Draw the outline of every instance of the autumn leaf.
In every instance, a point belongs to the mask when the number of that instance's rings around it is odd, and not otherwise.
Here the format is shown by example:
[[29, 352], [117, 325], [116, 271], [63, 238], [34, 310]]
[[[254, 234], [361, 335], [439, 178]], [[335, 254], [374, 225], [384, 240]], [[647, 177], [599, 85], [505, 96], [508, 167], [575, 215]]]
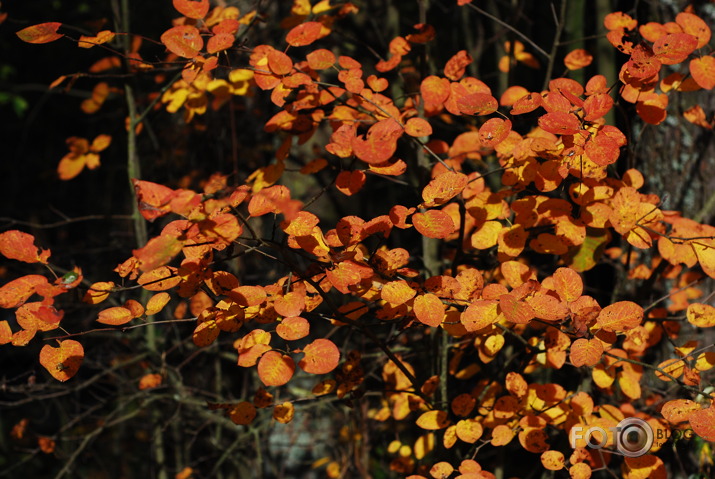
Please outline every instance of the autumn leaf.
[[205, 17], [208, 12], [210, 6], [209, 4], [209, 0], [173, 0], [173, 5], [179, 13], [189, 18], [196, 19], [201, 19]]
[[[169, 51], [181, 57], [188, 58], [193, 58], [197, 56], [204, 44], [203, 40], [198, 29], [191, 25], [178, 25], [164, 32], [161, 36], [161, 41]], [[185, 3], [198, 3], [191, 0], [185, 0]], [[204, 0], [206, 3], [208, 6], [208, 0]]]
[[265, 386], [280, 386], [286, 384], [293, 376], [295, 369], [295, 363], [291, 357], [283, 354], [278, 351], [272, 350], [263, 354], [258, 362], [258, 374], [261, 381]]
[[429, 207], [438, 206], [444, 204], [462, 192], [467, 185], [469, 180], [467, 176], [460, 172], [446, 171], [433, 179], [426, 185], [422, 192], [422, 197], [424, 201], [424, 206]]
[[299, 361], [299, 365], [305, 372], [313, 374], [325, 374], [330, 372], [336, 368], [339, 362], [340, 357], [340, 353], [336, 345], [328, 339], [318, 338], [313, 341], [303, 348], [304, 357]]
[[424, 324], [432, 327], [436, 327], [440, 326], [445, 316], [445, 306], [437, 295], [429, 293], [418, 295], [414, 300], [413, 309], [416, 319]]
[[48, 22], [27, 27], [17, 32], [16, 35], [24, 42], [36, 44], [42, 44], [51, 42], [63, 37], [64, 35], [56, 32], [62, 24], [57, 22]]
[[441, 210], [429, 210], [424, 213], [415, 213], [412, 217], [413, 224], [419, 233], [428, 238], [445, 238], [455, 231], [455, 226], [450, 216], [445, 212]]
[[715, 401], [713, 401], [710, 406], [710, 407], [694, 411], [688, 417], [690, 424], [694, 432], [707, 441], [714, 442], [715, 440]]
[[691, 60], [689, 66], [691, 75], [698, 85], [705, 89], [710, 90], [715, 87], [715, 58], [711, 56], [705, 56]]
[[35, 238], [31, 235], [17, 230], [10, 230], [0, 234], [0, 253], [8, 258], [29, 263], [38, 263], [46, 264], [50, 255], [50, 250], [40, 249], [34, 245]]
[[321, 37], [322, 25], [320, 22], [310, 21], [298, 25], [291, 29], [286, 36], [286, 42], [290, 45], [295, 47], [306, 46], [311, 44]]
[[630, 301], [620, 301], [603, 308], [600, 312], [597, 318], [597, 325], [606, 331], [621, 332], [634, 328], [640, 325], [643, 318], [643, 308], [637, 304]]
[[438, 430], [447, 427], [450, 423], [447, 412], [438, 410], [433, 410], [422, 413], [417, 419], [416, 423], [418, 427], [428, 430]]
[[578, 119], [575, 115], [568, 113], [559, 111], [555, 111], [541, 116], [538, 121], [540, 127], [547, 132], [559, 135], [575, 135], [580, 131], [581, 127], [580, 121]]
[[706, 328], [715, 326], [715, 307], [707, 304], [699, 303], [691, 303], [687, 309], [687, 320], [696, 327]]
[[570, 358], [573, 365], [577, 367], [584, 366], [592, 366], [598, 363], [600, 360], [604, 350], [601, 341], [597, 339], [591, 339], [579, 338], [572, 343], [570, 349]]
[[134, 316], [130, 310], [124, 307], [111, 307], [100, 312], [97, 321], [101, 323], [115, 326], [125, 324], [132, 320]]
[[58, 347], [54, 347], [49, 345], [45, 345], [40, 352], [39, 359], [41, 365], [57, 380], [63, 382], [73, 377], [78, 371], [82, 363], [84, 356], [84, 350], [81, 344], [74, 340], [59, 341]]

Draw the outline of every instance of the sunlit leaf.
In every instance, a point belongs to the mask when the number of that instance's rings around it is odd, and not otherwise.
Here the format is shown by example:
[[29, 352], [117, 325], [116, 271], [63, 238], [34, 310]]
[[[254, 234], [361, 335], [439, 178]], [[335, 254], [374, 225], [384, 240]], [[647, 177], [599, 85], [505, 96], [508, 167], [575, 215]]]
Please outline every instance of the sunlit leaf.
[[415, 213], [412, 217], [413, 224], [419, 233], [428, 238], [445, 238], [455, 231], [455, 226], [450, 216], [445, 212], [441, 210], [430, 210], [423, 213]]
[[332, 341], [319, 337], [303, 348], [304, 357], [299, 361], [299, 365], [305, 372], [313, 374], [325, 374], [330, 372], [337, 367], [340, 357], [340, 353], [338, 348]]
[[23, 42], [38, 44], [49, 43], [65, 36], [57, 32], [58, 28], [63, 24], [56, 22], [48, 22], [27, 27], [15, 33]]
[[128, 308], [122, 307], [111, 307], [100, 312], [97, 321], [104, 324], [113, 325], [120, 325], [125, 324], [132, 320], [134, 316]]
[[290, 45], [296, 47], [309, 45], [321, 37], [322, 25], [320, 22], [310, 21], [298, 25], [291, 29], [286, 36], [286, 42]]
[[438, 430], [447, 427], [450, 423], [447, 412], [438, 410], [433, 410], [422, 413], [417, 419], [416, 423], [418, 427], [428, 430]]
[[272, 350], [263, 354], [258, 362], [258, 374], [261, 381], [265, 386], [280, 386], [286, 384], [293, 376], [295, 369], [295, 363], [291, 357], [283, 354], [278, 351]]
[[84, 350], [82, 346], [79, 342], [72, 340], [59, 341], [58, 347], [54, 347], [48, 344], [44, 346], [40, 352], [39, 359], [41, 365], [56, 379], [63, 382], [73, 377], [78, 371], [82, 363], [84, 356]]
[[597, 318], [597, 325], [607, 331], [619, 332], [628, 330], [640, 325], [643, 318], [643, 308], [637, 304], [630, 301], [622, 301], [611, 304], [602, 309]]
[[209, 0], [173, 0], [173, 5], [179, 13], [189, 18], [196, 19], [201, 19], [205, 17], [208, 12], [210, 6], [209, 4]]
[[706, 328], [715, 326], [715, 307], [707, 304], [699, 303], [691, 303], [687, 309], [687, 320], [696, 327]]
[[715, 400], [708, 408], [695, 411], [690, 414], [688, 418], [693, 431], [699, 436], [707, 441], [711, 442], [715, 441]]
[[[191, 25], [178, 25], [164, 32], [161, 36], [161, 41], [169, 51], [181, 57], [188, 58], [193, 58], [197, 56], [204, 44], [203, 40], [198, 29]], [[186, 0], [186, 3], [198, 3], [190, 0]], [[204, 0], [207, 5], [209, 0]]]
[[50, 255], [50, 250], [41, 249], [34, 245], [35, 236], [16, 230], [10, 230], [0, 234], [0, 253], [8, 258], [29, 263], [41, 263], [46, 264]]
[[603, 345], [598, 339], [590, 339], [580, 338], [572, 343], [570, 350], [570, 359], [573, 365], [577, 367], [584, 366], [592, 366], [598, 363], [600, 360], [604, 350]]
[[689, 66], [692, 77], [702, 88], [709, 90], [715, 88], [715, 58], [709, 55], [691, 60]]

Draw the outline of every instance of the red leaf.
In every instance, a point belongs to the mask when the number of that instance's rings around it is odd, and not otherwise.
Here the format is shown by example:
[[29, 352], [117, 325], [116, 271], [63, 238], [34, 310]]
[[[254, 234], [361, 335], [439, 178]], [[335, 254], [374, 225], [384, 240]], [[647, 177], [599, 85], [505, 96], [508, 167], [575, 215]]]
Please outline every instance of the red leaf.
[[660, 38], [653, 44], [653, 51], [662, 64], [671, 65], [677, 64], [683, 61], [697, 48], [698, 40], [695, 36], [685, 33], [671, 33]]
[[538, 119], [538, 123], [541, 128], [547, 132], [559, 135], [575, 135], [580, 131], [581, 127], [579, 119], [574, 115], [569, 113], [558, 111], [552, 112], [542, 116]]
[[485, 93], [471, 93], [457, 99], [457, 105], [461, 113], [469, 115], [476, 115], [480, 116], [494, 113], [498, 108], [498, 102], [492, 95]]
[[371, 165], [383, 163], [390, 159], [396, 150], [397, 146], [397, 139], [402, 135], [403, 130], [399, 123], [392, 118], [388, 118], [380, 121], [371, 126], [365, 138], [352, 137], [352, 147], [355, 155], [361, 160]]
[[440, 239], [445, 238], [455, 231], [455, 225], [449, 214], [441, 210], [430, 210], [424, 213], [415, 213], [412, 218], [413, 224], [419, 233], [428, 238], [436, 238]]
[[204, 43], [199, 31], [196, 27], [189, 25], [178, 25], [164, 32], [161, 36], [161, 42], [165, 45], [168, 50], [177, 55], [186, 58], [193, 58], [198, 55]]
[[7, 283], [0, 288], [0, 308], [14, 308], [19, 306], [29, 299], [40, 287], [50, 287], [49, 283], [44, 276], [36, 275], [27, 275], [11, 281]]
[[355, 194], [361, 190], [364, 185], [366, 180], [366, 176], [364, 172], [360, 170], [355, 170], [351, 171], [343, 171], [338, 174], [335, 183], [336, 188], [342, 193], [348, 196]]
[[171, 200], [173, 200], [177, 193], [169, 187], [148, 181], [132, 179], [132, 182], [139, 206], [139, 212], [147, 221], [153, 221], [159, 217], [171, 212]]
[[57, 33], [57, 29], [63, 24], [56, 22], [49, 22], [30, 26], [15, 33], [24, 42], [36, 44], [42, 44], [54, 41], [64, 36], [65, 35]]
[[143, 247], [133, 251], [133, 256], [139, 260], [139, 268], [145, 272], [153, 270], [168, 263], [172, 259], [180, 252], [185, 242], [180, 240], [176, 236], [170, 235], [161, 235], [153, 238]]
[[84, 357], [84, 351], [82, 346], [79, 342], [71, 340], [60, 341], [59, 346], [56, 348], [46, 344], [42, 349], [39, 356], [39, 361], [55, 379], [63, 382], [69, 379], [75, 375], [79, 369]]
[[300, 360], [299, 365], [305, 372], [313, 374], [325, 374], [330, 372], [336, 368], [339, 362], [340, 356], [339, 350], [333, 342], [327, 339], [319, 338], [310, 343], [303, 349], [304, 357]]
[[210, 4], [208, 0], [173, 0], [173, 5], [179, 13], [189, 18], [196, 19], [201, 19], [205, 17], [208, 12]]
[[501, 118], [493, 118], [486, 121], [479, 130], [479, 135], [480, 143], [485, 146], [490, 148], [494, 147], [508, 137], [511, 130], [512, 125], [511, 121], [507, 119], [505, 120]]
[[296, 47], [309, 45], [321, 37], [322, 25], [320, 22], [310, 21], [312, 22], [306, 22], [299, 25], [290, 30], [286, 36], [286, 40], [289, 45]]
[[0, 253], [8, 258], [30, 263], [41, 263], [46, 264], [50, 254], [49, 250], [40, 249], [34, 245], [35, 236], [16, 230], [11, 230], [0, 234]]
[[230, 33], [217, 33], [210, 38], [207, 43], [207, 52], [211, 54], [228, 49], [232, 46], [235, 40], [234, 34]]

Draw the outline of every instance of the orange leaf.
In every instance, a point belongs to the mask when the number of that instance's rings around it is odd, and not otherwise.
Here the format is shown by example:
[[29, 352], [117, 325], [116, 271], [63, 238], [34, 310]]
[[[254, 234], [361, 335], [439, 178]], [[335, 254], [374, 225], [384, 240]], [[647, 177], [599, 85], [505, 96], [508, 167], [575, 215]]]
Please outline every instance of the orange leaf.
[[231, 421], [238, 425], [249, 425], [255, 418], [257, 414], [256, 407], [250, 402], [246, 401], [242, 401], [229, 409], [228, 414]]
[[445, 316], [445, 306], [437, 296], [431, 293], [428, 293], [417, 296], [414, 301], [413, 308], [416, 319], [424, 324], [432, 327], [436, 327], [440, 326]]
[[559, 135], [575, 135], [580, 131], [581, 127], [579, 119], [575, 115], [565, 112], [559, 111], [555, 111], [541, 116], [538, 120], [539, 127], [548, 132]]
[[433, 131], [431, 126], [428, 121], [422, 118], [413, 117], [408, 120], [405, 125], [405, 131], [409, 136], [416, 137], [425, 137], [431, 135]]
[[0, 308], [15, 308], [22, 304], [41, 288], [50, 287], [49, 283], [44, 276], [36, 275], [27, 275], [11, 281], [0, 287]]
[[28, 43], [39, 44], [48, 43], [57, 40], [65, 35], [57, 33], [58, 28], [63, 24], [56, 22], [48, 22], [27, 27], [17, 32], [16, 35], [23, 41]]
[[355, 155], [361, 160], [371, 165], [383, 163], [390, 159], [395, 152], [397, 147], [397, 139], [402, 135], [403, 130], [399, 123], [392, 118], [388, 118], [377, 122], [371, 126], [365, 138], [357, 137], [352, 137], [352, 147]]
[[170, 289], [178, 285], [182, 279], [177, 273], [175, 268], [164, 266], [162, 266], [141, 275], [137, 281], [145, 289], [151, 291], [162, 291]]
[[577, 367], [584, 366], [592, 366], [598, 363], [600, 360], [604, 350], [601, 341], [597, 339], [590, 339], [580, 338], [572, 343], [570, 351], [570, 358], [573, 365]]
[[168, 263], [172, 259], [181, 252], [185, 242], [172, 235], [162, 235], [153, 238], [143, 247], [133, 251], [133, 255], [139, 262], [139, 268], [145, 272], [153, 270]]
[[287, 317], [280, 322], [276, 328], [276, 332], [282, 339], [289, 340], [296, 340], [304, 338], [309, 334], [310, 328], [309, 322], [305, 318], [298, 316]]
[[707, 304], [697, 303], [691, 303], [687, 309], [687, 320], [696, 327], [705, 328], [715, 326], [715, 307]]
[[84, 351], [82, 346], [79, 342], [72, 340], [59, 341], [59, 346], [55, 348], [49, 345], [45, 345], [40, 352], [39, 359], [41, 365], [46, 368], [51, 375], [56, 379], [63, 382], [66, 381], [75, 375], [79, 369], [84, 357]]
[[218, 337], [220, 330], [215, 320], [210, 319], [204, 321], [197, 325], [192, 335], [192, 339], [195, 345], [199, 347], [206, 347], [212, 344]]
[[691, 428], [701, 437], [707, 441], [711, 442], [715, 441], [715, 401], [713, 401], [708, 409], [701, 409], [690, 414], [689, 419]]
[[432, 477], [436, 479], [441, 479], [446, 478], [450, 476], [454, 470], [454, 467], [447, 462], [443, 461], [435, 464], [431, 467], [429, 472]]
[[147, 374], [142, 377], [139, 382], [138, 386], [139, 390], [145, 390], [155, 388], [161, 385], [163, 381], [163, 376], [160, 374], [153, 373], [155, 374]]
[[189, 25], [181, 25], [170, 28], [161, 35], [161, 41], [169, 51], [181, 57], [188, 58], [193, 58], [198, 55], [204, 43], [199, 31], [196, 27]]
[[551, 450], [542, 453], [541, 458], [542, 465], [548, 470], [557, 471], [563, 469], [565, 466], [565, 458], [563, 453], [559, 451]]
[[415, 296], [416, 291], [409, 286], [405, 280], [398, 280], [396, 281], [392, 281], [384, 285], [381, 291], [381, 298], [394, 306], [406, 303]]
[[293, 419], [295, 410], [293, 403], [289, 402], [285, 402], [275, 406], [273, 412], [273, 418], [278, 422], [283, 424], [287, 424]]
[[483, 433], [483, 425], [475, 419], [462, 419], [456, 425], [456, 436], [462, 441], [471, 444], [475, 443], [476, 441], [480, 439]]
[[461, 314], [460, 321], [467, 331], [472, 332], [488, 327], [496, 321], [498, 315], [497, 306], [500, 304], [494, 300], [477, 300], [479, 301], [472, 302], [465, 311]]
[[577, 70], [585, 67], [591, 64], [593, 60], [593, 56], [586, 50], [582, 49], [575, 49], [570, 52], [565, 56], [564, 61], [565, 66], [569, 70]]
[[146, 305], [146, 315], [151, 316], [156, 314], [160, 312], [168, 303], [170, 299], [170, 295], [165, 292], [161, 292], [152, 296], [149, 300]]
[[361, 190], [365, 183], [366, 179], [365, 173], [361, 170], [353, 170], [351, 171], [343, 171], [338, 174], [335, 181], [335, 186], [339, 191], [347, 196], [351, 196]]
[[208, 12], [210, 6], [209, 4], [209, 0], [173, 0], [173, 5], [179, 13], [189, 18], [196, 19], [201, 19], [205, 17]]
[[416, 425], [421, 428], [427, 430], [438, 430], [447, 427], [450, 423], [447, 412], [438, 410], [431, 410], [433, 411], [428, 411], [421, 414], [416, 421]]
[[688, 420], [689, 416], [694, 412], [700, 410], [700, 406], [694, 401], [687, 399], [678, 399], [666, 402], [661, 409], [662, 416], [671, 424], [676, 425], [683, 423]]
[[310, 21], [298, 25], [290, 30], [286, 36], [286, 40], [289, 45], [296, 47], [309, 45], [321, 37], [322, 25], [320, 22]]
[[499, 306], [506, 319], [511, 322], [518, 324], [528, 324], [537, 314], [529, 304], [516, 298], [513, 294], [502, 294], [499, 299]]
[[483, 146], [491, 148], [494, 147], [508, 137], [512, 127], [511, 121], [507, 119], [497, 118], [488, 119], [479, 129], [479, 136], [480, 142]]
[[235, 41], [235, 35], [231, 33], [216, 33], [210, 37], [207, 43], [207, 53], [211, 54], [231, 48]]
[[492, 95], [485, 93], [473, 93], [462, 96], [457, 99], [457, 107], [462, 114], [483, 116], [493, 113], [498, 109], [498, 102]]
[[97, 321], [101, 323], [115, 326], [125, 324], [132, 320], [134, 316], [128, 308], [122, 307], [111, 307], [100, 312]]
[[697, 47], [698, 39], [692, 35], [685, 33], [672, 33], [659, 38], [653, 45], [653, 51], [661, 63], [668, 65], [673, 65], [683, 62]]
[[705, 56], [691, 60], [689, 66], [691, 75], [698, 85], [705, 89], [713, 89], [715, 86], [715, 59], [711, 56]]
[[313, 374], [325, 374], [330, 372], [336, 368], [340, 359], [340, 353], [336, 345], [328, 339], [318, 338], [303, 348], [304, 357], [299, 361], [299, 365], [305, 372]]
[[492, 431], [492, 435], [491, 444], [496, 447], [505, 445], [509, 443], [513, 439], [514, 435], [512, 428], [504, 424], [500, 424], [495, 427]]
[[640, 325], [643, 318], [643, 308], [637, 304], [629, 301], [620, 301], [603, 308], [600, 312], [597, 318], [597, 325], [606, 331], [619, 332], [625, 331], [636, 327]]
[[139, 210], [143, 217], [149, 221], [152, 221], [159, 217], [169, 213], [171, 210], [170, 203], [177, 193], [170, 188], [156, 183], [134, 179], [131, 180], [134, 187], [137, 198]]
[[41, 263], [46, 264], [50, 254], [50, 250], [40, 249], [34, 245], [35, 238], [31, 235], [17, 230], [11, 230], [0, 234], [0, 253], [8, 258], [29, 263]]
[[308, 62], [308, 66], [314, 70], [321, 70], [326, 69], [331, 67], [335, 64], [336, 58], [334, 54], [330, 50], [324, 49], [319, 49], [311, 52], [307, 54], [306, 58]]
[[265, 386], [280, 386], [286, 384], [293, 376], [295, 369], [295, 364], [293, 360], [290, 356], [284, 355], [278, 351], [272, 350], [262, 355], [258, 363], [257, 367], [259, 378]]
[[449, 214], [441, 210], [430, 210], [424, 213], [415, 213], [412, 217], [413, 224], [419, 233], [426, 237], [440, 239], [445, 238], [455, 231], [455, 226]]
[[677, 14], [675, 21], [682, 29], [684, 33], [695, 36], [698, 40], [696, 48], [701, 48], [709, 43], [711, 36], [711, 30], [705, 21], [698, 16], [691, 13], [683, 12]]
[[562, 301], [569, 302], [575, 301], [583, 294], [583, 282], [580, 275], [577, 272], [570, 268], [558, 268], [553, 276], [554, 285], [557, 293]]
[[446, 171], [433, 179], [422, 191], [422, 197], [424, 200], [424, 205], [427, 207], [437, 206], [445, 203], [462, 192], [467, 185], [469, 181], [467, 176], [460, 172]]

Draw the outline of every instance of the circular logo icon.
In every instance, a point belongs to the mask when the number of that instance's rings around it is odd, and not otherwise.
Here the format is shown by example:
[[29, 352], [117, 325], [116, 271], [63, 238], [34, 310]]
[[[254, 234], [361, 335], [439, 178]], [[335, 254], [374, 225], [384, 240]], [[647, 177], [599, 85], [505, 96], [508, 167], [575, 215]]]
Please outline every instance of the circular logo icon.
[[652, 447], [654, 440], [654, 434], [652, 429], [648, 423], [642, 419], [631, 417], [623, 420], [618, 423], [614, 439], [618, 452], [627, 457], [638, 457], [647, 453]]

